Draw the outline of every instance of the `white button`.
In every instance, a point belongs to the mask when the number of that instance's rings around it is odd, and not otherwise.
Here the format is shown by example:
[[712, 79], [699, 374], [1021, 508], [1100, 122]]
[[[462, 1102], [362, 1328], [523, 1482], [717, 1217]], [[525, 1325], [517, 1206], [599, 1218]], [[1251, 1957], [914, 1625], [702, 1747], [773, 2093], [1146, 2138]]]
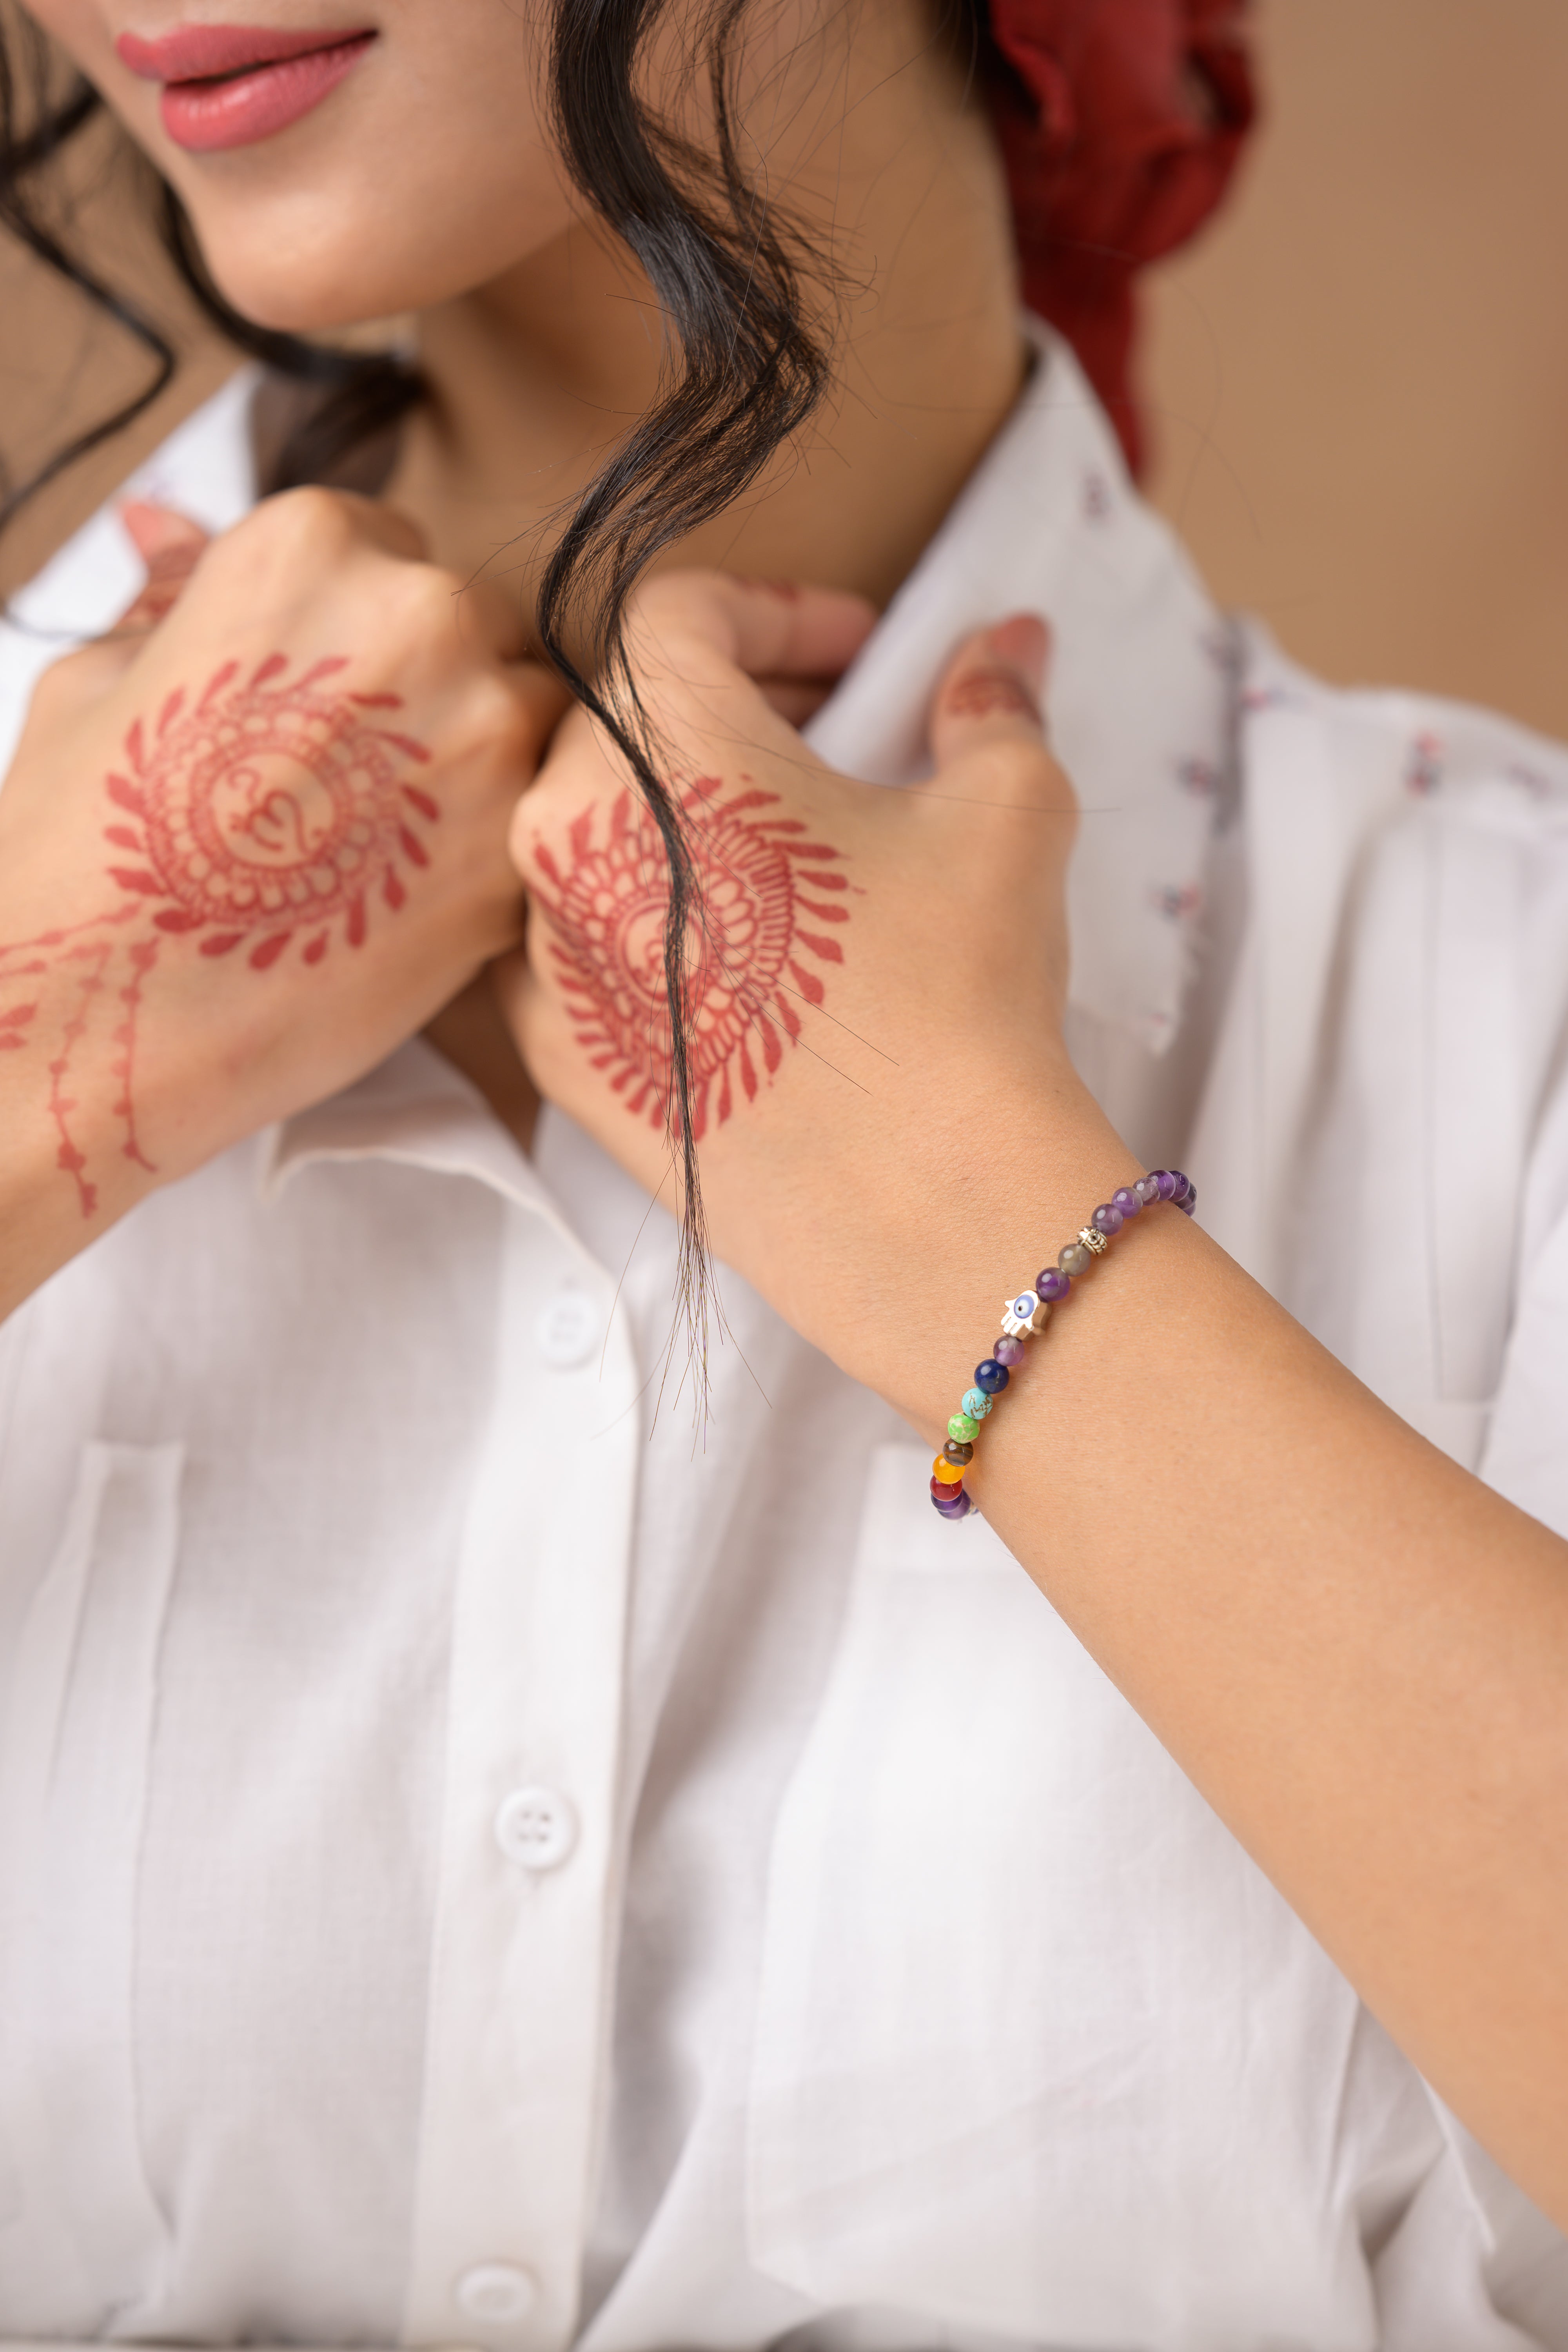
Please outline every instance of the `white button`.
[[537, 2301], [538, 2288], [532, 2274], [521, 2266], [501, 2263], [486, 2263], [471, 2267], [458, 2277], [454, 2290], [457, 2305], [470, 2318], [492, 2323], [516, 2321], [527, 2315]]
[[495, 1821], [495, 1835], [502, 1852], [512, 1861], [535, 1871], [549, 1871], [565, 1861], [577, 1843], [578, 1826], [574, 1808], [562, 1793], [544, 1786], [533, 1785], [514, 1790], [500, 1804]]
[[547, 1363], [566, 1370], [583, 1364], [602, 1342], [605, 1329], [602, 1311], [589, 1293], [568, 1286], [558, 1291], [541, 1311], [534, 1327], [535, 1342]]

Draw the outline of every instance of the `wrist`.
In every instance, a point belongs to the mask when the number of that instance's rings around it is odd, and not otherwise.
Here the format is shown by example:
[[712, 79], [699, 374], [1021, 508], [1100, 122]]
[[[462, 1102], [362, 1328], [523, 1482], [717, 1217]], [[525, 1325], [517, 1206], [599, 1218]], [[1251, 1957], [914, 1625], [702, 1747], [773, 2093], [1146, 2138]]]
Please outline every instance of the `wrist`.
[[67, 1060], [70, 1012], [44, 994], [25, 1007], [29, 1018], [0, 1032], [18, 1041], [0, 1055], [0, 1320], [8, 1315], [51, 1275], [112, 1224], [161, 1181], [143, 1157], [129, 1148], [125, 1120], [114, 1108], [123, 1088], [79, 1084]]
[[[851, 1375], [881, 1394], [934, 1444], [980, 1360], [1000, 1332], [1003, 1304], [1033, 1280], [1113, 1192], [1143, 1173], [1061, 1052], [1042, 1057], [1032, 1070], [990, 1069], [974, 1058], [950, 1074], [929, 1065], [891, 1074], [847, 1116], [813, 1133], [809, 1153], [783, 1172], [784, 1213], [764, 1220], [748, 1185], [737, 1217], [722, 1213], [721, 1185], [704, 1173], [718, 1245], [802, 1332]], [[754, 1235], [769, 1233], [765, 1257]]]

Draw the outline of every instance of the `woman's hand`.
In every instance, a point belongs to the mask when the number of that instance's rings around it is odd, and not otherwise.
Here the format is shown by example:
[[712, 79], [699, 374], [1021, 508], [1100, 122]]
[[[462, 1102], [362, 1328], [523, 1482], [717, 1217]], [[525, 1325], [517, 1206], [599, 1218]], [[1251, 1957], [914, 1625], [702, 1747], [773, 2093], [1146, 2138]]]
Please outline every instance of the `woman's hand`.
[[[1048, 642], [1041, 622], [1023, 615], [967, 641], [936, 685], [931, 724], [935, 775], [921, 789], [890, 792], [837, 773], [814, 756], [752, 681], [838, 669], [863, 638], [869, 614], [857, 598], [686, 573], [652, 583], [634, 613], [630, 638], [639, 690], [680, 785], [702, 903], [689, 928], [693, 1121], [712, 1244], [804, 1331], [866, 1378], [856, 1339], [873, 1328], [872, 1299], [920, 1277], [911, 1253], [926, 1247], [932, 1275], [943, 1256], [942, 1202], [980, 1193], [1019, 1106], [1078, 1092], [1059, 1037], [1068, 965], [1062, 877], [1077, 820], [1071, 787], [1046, 748], [1038, 702]], [[533, 904], [526, 957], [511, 958], [500, 982], [514, 1030], [536, 1082], [655, 1192], [668, 1183], [670, 1051], [662, 957], [668, 870], [656, 827], [594, 724], [579, 710], [564, 723], [512, 826], [513, 853]]]
[[413, 1032], [520, 933], [521, 898], [505, 851], [508, 820], [566, 699], [546, 671], [520, 662], [519, 621], [502, 599], [426, 564], [413, 527], [361, 499], [310, 489], [271, 499], [210, 547], [176, 519], [130, 518], [149, 564], [149, 584], [118, 632], [57, 664], [40, 681], [0, 806], [0, 1313], [153, 1186], [185, 1172], [243, 1135], [347, 1084]]
[[[964, 1480], [1006, 1543], [1443, 2095], [1550, 2212], [1568, 2223], [1568, 1546], [1433, 1449], [1356, 1382], [1195, 1226], [1167, 1210], [1142, 1213], [1025, 1360]], [[991, 1340], [1001, 1298], [1025, 1284], [1135, 1167], [1066, 1064], [1058, 1023], [1066, 965], [1061, 887], [1072, 801], [1030, 711], [1037, 642], [1017, 625], [964, 646], [935, 692], [932, 782], [908, 793], [868, 790], [826, 770], [748, 688], [739, 667], [818, 666], [824, 645], [859, 625], [841, 599], [776, 600], [714, 580], [668, 581], [648, 594], [637, 624], [639, 677], [690, 803], [708, 920], [691, 948], [702, 1181], [714, 1243], [793, 1322], [936, 1438]], [[519, 1034], [542, 1087], [652, 1184], [668, 1172], [662, 1128], [668, 1056], [658, 950], [664, 867], [649, 831], [582, 719], [572, 719], [517, 814], [512, 845], [533, 900], [527, 966], [511, 961], [507, 989]]]

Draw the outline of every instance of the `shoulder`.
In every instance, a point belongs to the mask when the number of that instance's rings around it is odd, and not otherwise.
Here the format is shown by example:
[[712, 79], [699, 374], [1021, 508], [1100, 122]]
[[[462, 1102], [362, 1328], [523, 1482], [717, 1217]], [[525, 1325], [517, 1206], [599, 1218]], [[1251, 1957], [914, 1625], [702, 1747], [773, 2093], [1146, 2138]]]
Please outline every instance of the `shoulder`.
[[177, 508], [213, 530], [226, 530], [248, 509], [258, 494], [249, 422], [258, 371], [245, 367], [180, 425], [8, 604], [0, 618], [0, 776], [8, 766], [38, 674], [73, 646], [108, 627], [130, 601], [141, 581], [141, 567], [117, 520], [117, 509], [127, 497], [151, 498]]
[[1267, 822], [1305, 836], [1339, 837], [1351, 848], [1410, 819], [1426, 830], [1478, 829], [1568, 852], [1568, 748], [1495, 712], [1444, 698], [1396, 689], [1338, 688], [1300, 669], [1256, 624], [1243, 624], [1238, 631], [1240, 745], [1250, 809]]

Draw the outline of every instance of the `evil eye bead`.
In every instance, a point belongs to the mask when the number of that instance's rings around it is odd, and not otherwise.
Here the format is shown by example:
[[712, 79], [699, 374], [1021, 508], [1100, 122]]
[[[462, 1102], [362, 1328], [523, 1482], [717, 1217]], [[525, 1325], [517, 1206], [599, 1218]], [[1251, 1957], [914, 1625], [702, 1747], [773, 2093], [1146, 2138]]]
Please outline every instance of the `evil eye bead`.
[[1043, 1328], [1047, 1317], [1043, 1303], [1034, 1291], [1026, 1291], [1017, 1295], [1005, 1304], [1001, 1319], [1003, 1336], [1011, 1339], [1021, 1339]]
[[962, 1443], [972, 1443], [979, 1433], [980, 1423], [978, 1419], [960, 1410], [950, 1417], [947, 1426], [949, 1438]]
[[1010, 1376], [1006, 1365], [994, 1356], [983, 1361], [976, 1367], [974, 1377], [975, 1386], [989, 1396], [995, 1397], [1006, 1387]]
[[977, 1386], [972, 1386], [963, 1394], [961, 1406], [963, 1413], [977, 1424], [992, 1411], [993, 1398]]

